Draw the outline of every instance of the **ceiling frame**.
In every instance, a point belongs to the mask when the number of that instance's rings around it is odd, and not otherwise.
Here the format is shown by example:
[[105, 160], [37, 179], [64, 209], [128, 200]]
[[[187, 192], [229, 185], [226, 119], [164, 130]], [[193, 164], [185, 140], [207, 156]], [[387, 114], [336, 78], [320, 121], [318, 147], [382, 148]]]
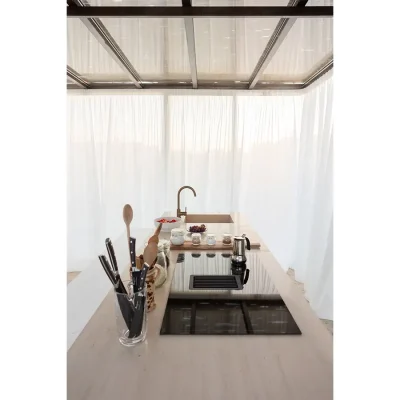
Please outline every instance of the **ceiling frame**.
[[[195, 89], [198, 87], [197, 76], [197, 68], [196, 55], [195, 42], [194, 25], [193, 18], [184, 18], [185, 27], [187, 44], [192, 81], [193, 89]], [[182, 7], [192, 7], [192, 0], [182, 0]]]
[[[130, 62], [101, 21], [97, 18], [80, 18], [81, 21], [112, 58], [127, 74], [132, 82], [133, 81], [136, 87], [142, 88], [141, 83], [140, 85], [141, 78]], [[66, 11], [84, 8], [93, 8], [87, 2], [86, 0], [72, 0], [77, 6], [68, 6]]]
[[[288, 6], [284, 7], [192, 7], [191, 0], [182, 0], [182, 7], [104, 7], [92, 6], [85, 0], [67, 0], [67, 18], [79, 18], [109, 54], [128, 75], [132, 82], [107, 82], [89, 81], [67, 65], [67, 75], [75, 84], [67, 83], [67, 89], [128, 89], [132, 90], [141, 89], [203, 89], [226, 90], [296, 90], [303, 89], [309, 86], [334, 67], [332, 54], [302, 82], [286, 82], [280, 81], [258, 82], [268, 64], [298, 18], [326, 18], [333, 17], [333, 7], [304, 7], [308, 0], [290, 0]], [[281, 18], [248, 81], [219, 80], [218, 85], [211, 80], [198, 80], [197, 72], [196, 53], [193, 18], [203, 18], [213, 18], [229, 17], [236, 18], [251, 17], [264, 18]], [[191, 83], [157, 79], [156, 83], [142, 79], [98, 17], [105, 18], [119, 18], [123, 17], [148, 18], [184, 18], [189, 59], [191, 71]]]
[[325, 62], [323, 62], [321, 66], [316, 69], [304, 82], [303, 84], [303, 88], [306, 88], [319, 79], [325, 74], [333, 68], [333, 55], [330, 55]]
[[333, 17], [333, 6], [288, 7], [286, 6], [275, 6], [255, 7], [251, 6], [229, 7], [164, 7], [147, 7], [125, 6], [92, 6], [90, 7], [67, 7], [67, 17], [92, 18], [181, 18], [189, 17], [190, 18], [314, 18]]
[[[253, 89], [256, 85], [258, 81], [261, 77], [267, 66], [274, 56], [286, 37], [297, 20], [297, 19], [282, 18], [278, 23], [259, 60], [249, 80], [250, 80], [249, 89]], [[307, 4], [308, 0], [290, 0], [287, 7], [303, 7]]]
[[79, 74], [73, 69], [67, 65], [67, 76], [81, 89], [88, 89], [90, 85], [91, 84], [87, 81]]

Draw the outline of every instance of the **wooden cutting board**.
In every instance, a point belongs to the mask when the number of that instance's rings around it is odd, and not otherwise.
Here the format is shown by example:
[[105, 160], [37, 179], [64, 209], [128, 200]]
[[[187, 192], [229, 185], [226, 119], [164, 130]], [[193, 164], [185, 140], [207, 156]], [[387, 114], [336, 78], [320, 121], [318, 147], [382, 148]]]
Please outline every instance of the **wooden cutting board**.
[[[183, 245], [178, 246], [176, 245], [170, 244], [170, 250], [212, 250], [210, 251], [217, 250], [221, 250], [232, 251], [233, 249], [233, 244], [229, 245], [224, 245], [221, 241], [217, 241], [215, 245], [214, 246], [210, 246], [205, 243], [201, 243], [200, 245], [194, 246], [191, 241], [185, 241]], [[260, 243], [251, 243], [251, 249], [260, 249]]]

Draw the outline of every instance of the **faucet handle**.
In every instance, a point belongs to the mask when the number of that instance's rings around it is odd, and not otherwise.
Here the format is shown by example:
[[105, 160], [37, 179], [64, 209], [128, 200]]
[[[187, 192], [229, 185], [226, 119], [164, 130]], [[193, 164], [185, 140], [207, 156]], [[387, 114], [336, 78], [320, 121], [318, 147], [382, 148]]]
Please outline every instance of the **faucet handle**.
[[185, 213], [187, 213], [187, 207], [185, 207]]

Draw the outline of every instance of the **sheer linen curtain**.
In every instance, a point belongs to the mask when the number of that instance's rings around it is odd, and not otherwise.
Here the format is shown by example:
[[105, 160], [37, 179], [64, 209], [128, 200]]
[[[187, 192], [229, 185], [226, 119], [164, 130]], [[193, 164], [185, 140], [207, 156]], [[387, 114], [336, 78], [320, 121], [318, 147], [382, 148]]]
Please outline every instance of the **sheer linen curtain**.
[[232, 204], [232, 189], [233, 173], [232, 169], [233, 151], [233, 133], [232, 129], [233, 107], [233, 96], [221, 95], [217, 96], [208, 95], [198, 96], [172, 95], [168, 97], [167, 152], [167, 203], [176, 209], [176, 201], [177, 190], [185, 184], [193, 186], [197, 194], [196, 198], [190, 190], [183, 191], [181, 195], [181, 204], [189, 209], [191, 213], [202, 212], [220, 213], [233, 211]]
[[176, 192], [181, 185], [192, 185], [197, 193], [196, 199], [190, 191], [182, 192], [182, 206], [187, 206], [190, 212], [222, 212], [239, 211], [245, 214], [285, 270], [290, 267], [295, 269], [297, 280], [304, 282], [307, 297], [320, 318], [332, 319], [332, 272], [333, 268], [332, 217], [332, 81], [330, 74], [323, 81], [304, 92], [241, 92], [190, 90], [165, 92], [161, 93], [94, 92], [75, 91], [68, 96], [68, 264], [69, 270], [82, 270], [103, 250], [105, 237], [119, 237], [124, 231], [121, 213], [124, 203], [130, 203], [134, 208], [134, 223], [136, 228], [150, 228], [153, 220], [165, 210], [176, 210]]
[[296, 245], [291, 265], [295, 271], [297, 280], [305, 283], [306, 296], [309, 300], [312, 307], [321, 318], [333, 320], [333, 85], [332, 78], [326, 78], [318, 86], [314, 87], [305, 94], [302, 112], [302, 123], [298, 157], [297, 180], [296, 209]]
[[122, 211], [124, 204], [129, 203], [135, 205], [134, 227], [150, 227], [154, 218], [163, 212], [165, 205], [163, 194], [165, 154], [164, 143], [164, 103], [162, 95], [133, 96], [129, 95], [112, 96], [108, 95], [73, 94], [68, 96], [68, 179], [68, 271], [83, 270], [104, 250], [105, 237], [118, 238], [124, 230]]
[[290, 266], [293, 260], [293, 249], [296, 232], [294, 228], [295, 218], [295, 207], [297, 155], [300, 134], [303, 99], [300, 95], [289, 96], [278, 92], [274, 95], [260, 97], [252, 96], [237, 96], [237, 126], [236, 161], [235, 166], [236, 174], [241, 180], [236, 182], [239, 202], [237, 208], [246, 214], [250, 222], [260, 234], [262, 238], [284, 268]]

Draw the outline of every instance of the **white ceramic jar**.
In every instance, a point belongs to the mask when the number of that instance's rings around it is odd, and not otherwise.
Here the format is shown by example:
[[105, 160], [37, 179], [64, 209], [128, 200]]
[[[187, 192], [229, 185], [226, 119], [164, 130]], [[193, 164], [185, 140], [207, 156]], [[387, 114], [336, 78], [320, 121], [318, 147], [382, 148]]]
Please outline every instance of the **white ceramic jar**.
[[199, 233], [193, 233], [192, 236], [192, 245], [195, 245], [196, 246], [201, 244], [201, 234]]
[[232, 245], [232, 235], [228, 233], [224, 233], [226, 234], [223, 234], [223, 239], [222, 243], [227, 246]]
[[210, 246], [212, 246], [216, 244], [216, 238], [215, 234], [210, 233], [208, 234], [207, 235], [207, 244]]
[[185, 231], [183, 229], [179, 228], [175, 228], [171, 230], [171, 235], [170, 240], [173, 245], [180, 245], [184, 244]]

